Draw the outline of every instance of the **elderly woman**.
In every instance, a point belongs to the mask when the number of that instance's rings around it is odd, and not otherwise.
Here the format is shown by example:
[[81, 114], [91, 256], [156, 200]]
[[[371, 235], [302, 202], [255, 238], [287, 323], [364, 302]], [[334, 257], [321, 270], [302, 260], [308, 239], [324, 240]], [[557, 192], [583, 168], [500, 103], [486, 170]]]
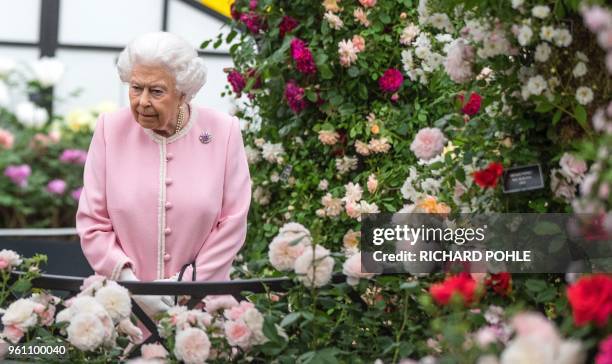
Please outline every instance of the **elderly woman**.
[[[166, 32], [156, 32], [143, 35], [132, 41], [120, 54], [117, 65], [120, 79], [128, 84], [130, 106], [108, 114], [102, 114], [97, 122], [84, 170], [84, 184], [76, 217], [76, 224], [83, 252], [95, 272], [113, 279], [149, 281], [175, 279], [178, 272], [188, 264], [195, 262], [195, 273], [191, 264], [183, 273], [190, 281], [194, 273], [197, 281], [227, 281], [233, 260], [244, 243], [251, 195], [251, 182], [238, 119], [209, 108], [193, 106], [190, 101], [206, 81], [206, 69], [196, 50], [180, 37]], [[141, 296], [139, 301], [147, 313], [156, 313], [168, 308], [171, 303], [159, 296]]]

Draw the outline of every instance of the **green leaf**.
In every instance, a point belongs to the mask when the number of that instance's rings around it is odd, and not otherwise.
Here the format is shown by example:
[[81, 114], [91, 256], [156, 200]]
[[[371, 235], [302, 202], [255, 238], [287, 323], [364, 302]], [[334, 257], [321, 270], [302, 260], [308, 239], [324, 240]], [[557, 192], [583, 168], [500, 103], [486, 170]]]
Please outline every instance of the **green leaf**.
[[359, 76], [360, 72], [358, 68], [354, 66], [353, 66], [348, 69], [348, 74], [349, 76], [354, 78], [358, 76]]
[[366, 85], [363, 83], [359, 83], [358, 90], [358, 96], [363, 100], [367, 100], [368, 98], [368, 91]]
[[562, 115], [562, 111], [561, 110], [557, 110], [553, 116], [552, 121], [553, 125], [556, 125], [560, 120]]
[[31, 282], [25, 279], [21, 278], [11, 287], [11, 291], [15, 292], [16, 293], [24, 293], [31, 289]]
[[320, 66], [320, 68], [319, 69], [321, 73], [321, 77], [324, 79], [332, 79], [334, 75], [333, 74], [330, 68], [327, 64]]
[[316, 93], [311, 90], [307, 90], [306, 92], [306, 96], [308, 100], [312, 102], [316, 102], [317, 98], [317, 97]]
[[289, 326], [295, 322], [301, 317], [301, 313], [299, 312], [293, 312], [284, 317], [280, 324], [281, 327], [285, 327]]
[[552, 235], [561, 233], [561, 230], [558, 225], [552, 222], [548, 221], [541, 221], [536, 224], [536, 225], [533, 230], [535, 234], [540, 236], [547, 235]]
[[554, 108], [554, 105], [546, 100], [545, 100], [539, 103], [538, 103], [538, 104], [535, 110], [536, 112], [541, 113], [546, 113], [550, 111]]
[[380, 21], [384, 24], [387, 24], [391, 22], [391, 20], [390, 16], [386, 13], [381, 13], [379, 17]]
[[587, 124], [587, 113], [585, 109], [582, 105], [576, 105], [575, 109], [574, 110], [574, 116], [578, 122], [582, 127], [586, 129], [588, 127]]

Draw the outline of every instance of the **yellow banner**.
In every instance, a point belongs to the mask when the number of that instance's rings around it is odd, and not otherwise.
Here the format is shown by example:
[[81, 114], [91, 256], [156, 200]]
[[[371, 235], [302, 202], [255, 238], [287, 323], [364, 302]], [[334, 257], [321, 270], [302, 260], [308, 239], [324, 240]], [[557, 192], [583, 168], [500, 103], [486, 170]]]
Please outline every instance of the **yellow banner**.
[[227, 17], [231, 17], [230, 12], [230, 7], [234, 0], [200, 0], [201, 3], [211, 9]]

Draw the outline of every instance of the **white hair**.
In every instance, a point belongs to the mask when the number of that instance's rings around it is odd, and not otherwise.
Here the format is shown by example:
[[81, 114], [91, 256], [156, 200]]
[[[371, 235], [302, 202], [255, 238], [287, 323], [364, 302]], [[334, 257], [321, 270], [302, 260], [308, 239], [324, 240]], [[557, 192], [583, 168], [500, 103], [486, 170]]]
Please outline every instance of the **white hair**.
[[177, 35], [166, 32], [150, 32], [139, 36], [129, 43], [119, 56], [117, 66], [120, 79], [124, 82], [129, 82], [134, 65], [139, 64], [166, 66], [175, 77], [177, 90], [185, 94], [186, 102], [190, 101], [205, 83], [207, 76], [207, 68], [195, 49], [185, 40]]

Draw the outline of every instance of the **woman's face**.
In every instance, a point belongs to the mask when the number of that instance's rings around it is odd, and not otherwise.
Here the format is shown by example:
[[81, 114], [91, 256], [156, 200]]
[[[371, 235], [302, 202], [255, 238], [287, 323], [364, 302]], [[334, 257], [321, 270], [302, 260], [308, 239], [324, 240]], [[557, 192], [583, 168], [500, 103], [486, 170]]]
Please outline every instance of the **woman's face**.
[[163, 135], [169, 135], [173, 133], [176, 126], [178, 111], [179, 106], [184, 102], [185, 96], [176, 89], [176, 83], [174, 77], [164, 66], [136, 64], [133, 68], [129, 87], [129, 94], [131, 110], [136, 121], [144, 128], [151, 129]]

